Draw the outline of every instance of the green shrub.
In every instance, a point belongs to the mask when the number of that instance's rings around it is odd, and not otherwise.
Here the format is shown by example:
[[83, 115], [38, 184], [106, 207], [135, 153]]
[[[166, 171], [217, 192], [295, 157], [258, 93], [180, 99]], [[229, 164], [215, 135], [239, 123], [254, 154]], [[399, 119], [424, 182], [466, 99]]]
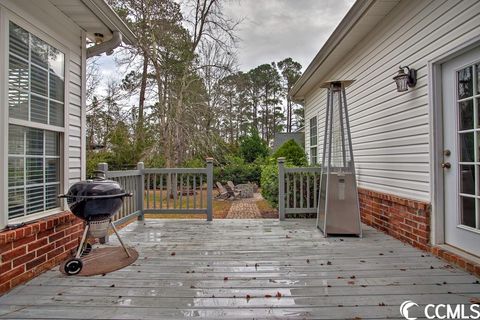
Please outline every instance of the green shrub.
[[278, 208], [278, 168], [277, 164], [268, 164], [263, 166], [262, 165], [261, 176], [261, 191], [262, 195], [274, 208]]
[[239, 153], [246, 162], [251, 163], [260, 158], [266, 158], [269, 154], [269, 149], [266, 142], [259, 137], [258, 132], [254, 132], [249, 136], [247, 136], [240, 138]]
[[260, 184], [261, 168], [261, 164], [260, 159], [253, 163], [246, 163], [242, 158], [238, 157], [231, 156], [227, 158], [227, 163], [223, 165], [214, 167], [214, 180], [222, 183], [223, 184], [227, 182], [227, 181], [231, 181], [235, 184], [241, 184], [249, 182]]
[[307, 158], [304, 149], [292, 139], [287, 141], [274, 153], [272, 157], [275, 163], [279, 157], [286, 157], [286, 162], [295, 166], [306, 166], [308, 162], [307, 163]]

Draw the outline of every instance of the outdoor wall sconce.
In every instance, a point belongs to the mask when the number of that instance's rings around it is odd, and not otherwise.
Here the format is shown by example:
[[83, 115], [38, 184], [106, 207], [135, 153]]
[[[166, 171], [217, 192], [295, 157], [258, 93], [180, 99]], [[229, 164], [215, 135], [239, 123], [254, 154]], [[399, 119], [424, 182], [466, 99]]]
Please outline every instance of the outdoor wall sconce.
[[[417, 79], [417, 73], [415, 69], [410, 69], [410, 68], [406, 66], [404, 67], [400, 66], [399, 69], [398, 74], [394, 77], [392, 78], [395, 80], [397, 87], [397, 91], [399, 92], [403, 92], [408, 90], [408, 87], [412, 88], [416, 85]], [[404, 69], [407, 69], [407, 73], [405, 73]]]

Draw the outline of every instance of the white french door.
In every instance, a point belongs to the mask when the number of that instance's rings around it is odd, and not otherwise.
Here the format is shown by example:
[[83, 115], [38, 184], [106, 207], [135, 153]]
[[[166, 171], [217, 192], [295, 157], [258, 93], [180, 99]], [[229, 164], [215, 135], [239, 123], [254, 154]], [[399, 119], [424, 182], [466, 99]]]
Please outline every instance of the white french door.
[[453, 246], [480, 257], [480, 46], [447, 62], [442, 65], [442, 77], [444, 145], [443, 157], [445, 213], [445, 242]]

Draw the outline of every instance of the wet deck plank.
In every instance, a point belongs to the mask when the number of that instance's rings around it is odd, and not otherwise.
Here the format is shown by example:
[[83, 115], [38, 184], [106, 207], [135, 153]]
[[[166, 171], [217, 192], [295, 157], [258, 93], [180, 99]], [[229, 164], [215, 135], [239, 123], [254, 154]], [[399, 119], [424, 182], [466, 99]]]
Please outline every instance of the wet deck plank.
[[470, 299], [480, 297], [480, 285], [478, 279], [440, 260], [370, 228], [364, 226], [364, 238], [323, 238], [310, 220], [293, 220], [282, 222], [271, 220], [219, 220], [209, 223], [202, 220], [149, 220], [129, 225], [121, 231], [124, 240], [140, 252], [140, 258], [131, 266], [104, 276], [86, 277], [66, 277], [57, 270], [51, 270], [0, 298], [0, 319], [158, 319], [212, 318], [221, 319], [283, 318], [294, 319], [372, 319], [401, 318], [397, 308], [404, 300], [412, 300], [421, 305], [431, 303], [469, 303]]

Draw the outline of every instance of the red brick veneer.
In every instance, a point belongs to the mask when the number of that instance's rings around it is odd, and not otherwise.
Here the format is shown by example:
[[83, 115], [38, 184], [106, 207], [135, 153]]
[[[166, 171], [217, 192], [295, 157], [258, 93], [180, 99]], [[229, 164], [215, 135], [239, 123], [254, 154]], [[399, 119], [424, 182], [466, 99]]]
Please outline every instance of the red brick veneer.
[[411, 200], [392, 195], [359, 188], [359, 199], [361, 212], [362, 222], [397, 238], [414, 246], [423, 250], [429, 250], [430, 222], [431, 207], [429, 203]]
[[66, 257], [70, 255], [72, 249], [77, 248], [83, 229], [83, 221], [77, 218], [72, 214], [68, 212], [63, 212], [39, 220], [26, 225], [17, 229], [0, 231], [0, 294], [1, 294], [49, 269], [63, 261]]
[[386, 233], [398, 239], [422, 250], [427, 251], [480, 277], [480, 264], [474, 262], [447, 250], [434, 246], [432, 247], [430, 243], [430, 227], [431, 205], [428, 203], [399, 197], [394, 195], [382, 193], [366, 189], [359, 188], [358, 190], [362, 222]]

